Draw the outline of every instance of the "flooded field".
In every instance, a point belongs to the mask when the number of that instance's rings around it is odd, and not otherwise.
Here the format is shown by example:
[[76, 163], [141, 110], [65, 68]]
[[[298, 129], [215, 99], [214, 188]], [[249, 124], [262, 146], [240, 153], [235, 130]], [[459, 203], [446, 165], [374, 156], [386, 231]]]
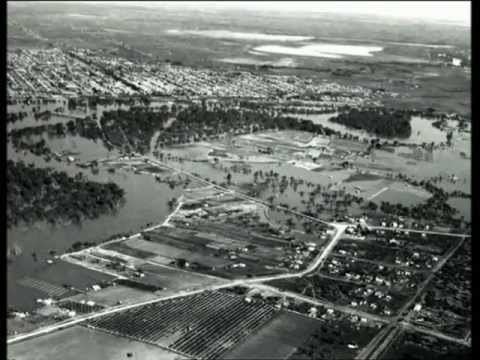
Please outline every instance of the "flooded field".
[[450, 199], [449, 199], [448, 203], [459, 211], [459, 215], [465, 217], [463, 218], [467, 221], [471, 221], [471, 216], [472, 202], [471, 198], [462, 198], [454, 197]]
[[[70, 177], [82, 172], [89, 180], [104, 182], [114, 182], [125, 190], [125, 204], [114, 213], [103, 215], [94, 220], [85, 220], [80, 224], [63, 224], [51, 225], [44, 222], [37, 222], [30, 225], [20, 225], [9, 229], [7, 233], [8, 247], [19, 249], [19, 254], [8, 266], [8, 283], [9, 303], [25, 306], [31, 306], [31, 300], [42, 296], [35, 289], [25, 288], [18, 284], [18, 280], [27, 276], [33, 276], [45, 265], [45, 261], [50, 258], [49, 251], [53, 250], [60, 254], [64, 252], [76, 242], [87, 242], [98, 243], [117, 233], [138, 231], [148, 223], [157, 224], [162, 222], [170, 211], [166, 202], [173, 197], [177, 197], [183, 189], [177, 187], [172, 189], [168, 184], [157, 182], [153, 176], [118, 170], [113, 173], [102, 167], [97, 174], [88, 169], [79, 168], [73, 163], [52, 161], [48, 162], [43, 159], [28, 152], [15, 152], [11, 143], [7, 144], [8, 158], [17, 161], [22, 160], [26, 163], [32, 163], [40, 167], [51, 167], [59, 171], [65, 171]], [[115, 150], [109, 152], [100, 141], [96, 142], [78, 136], [47, 139], [47, 135], [43, 135], [54, 152], [69, 151], [76, 161], [86, 161], [111, 157], [118, 157], [119, 153]], [[30, 298], [28, 304], [20, 300]], [[36, 253], [36, 260], [31, 256]]]
[[[460, 190], [470, 193], [470, 144], [468, 136], [454, 133], [454, 147], [434, 150], [429, 159], [414, 159], [412, 147], [397, 147], [394, 152], [376, 151], [375, 158], [354, 158], [354, 165], [373, 174], [380, 172], [379, 180], [370, 186], [368, 181], [347, 181], [356, 171], [332, 167], [336, 157], [320, 158], [314, 162], [304, 155], [314, 156], [310, 149], [319, 146], [329, 146], [338, 151], [361, 151], [363, 144], [329, 138], [296, 131], [266, 132], [240, 136], [233, 147], [221, 141], [174, 146], [163, 149], [165, 164], [187, 171], [220, 184], [226, 184], [229, 172], [233, 188], [241, 189], [245, 185], [252, 183], [256, 172], [275, 173], [278, 179], [303, 179], [302, 183], [287, 187], [280, 191], [278, 186], [269, 186], [261, 190], [257, 196], [266, 202], [272, 199], [275, 204], [285, 204], [300, 211], [309, 210], [309, 193], [317, 186], [323, 187], [323, 192], [343, 190], [379, 204], [383, 201], [400, 202], [404, 205], [415, 205], [425, 200], [426, 196], [417, 194], [415, 189], [384, 183], [383, 177], [386, 172], [401, 172], [417, 178], [427, 178], [443, 174], [444, 178], [438, 185], [448, 191]], [[26, 277], [32, 277], [43, 268], [51, 250], [61, 254], [77, 242], [99, 243], [115, 233], [138, 231], [148, 223], [157, 224], [162, 222], [171, 210], [167, 203], [171, 198], [178, 197], [183, 191], [182, 187], [156, 181], [152, 175], [136, 173], [130, 170], [117, 168], [114, 172], [107, 171], [108, 163], [97, 172], [75, 166], [76, 161], [83, 162], [104, 159], [117, 159], [121, 154], [116, 150], [108, 150], [101, 141], [94, 141], [78, 136], [53, 137], [45, 135], [32, 136], [32, 140], [45, 139], [52, 151], [57, 153], [68, 152], [75, 159], [75, 163], [48, 161], [29, 152], [16, 152], [10, 143], [6, 144], [9, 159], [26, 161], [40, 167], [52, 167], [73, 176], [80, 172], [92, 180], [102, 182], [115, 182], [125, 190], [126, 203], [114, 213], [105, 215], [93, 220], [84, 220], [81, 225], [67, 224], [55, 226], [37, 222], [29, 226], [21, 225], [8, 230], [8, 246], [20, 250], [8, 269], [9, 302], [30, 308], [33, 302], [22, 302], [22, 298], [34, 299], [43, 296], [37, 289], [23, 286], [17, 282]], [[412, 136], [404, 142], [417, 143], [421, 141], [445, 142], [445, 133], [433, 127], [430, 120], [414, 117], [412, 121]], [[297, 115], [343, 132], [369, 138], [365, 133], [345, 128], [327, 120], [335, 114], [309, 115]], [[469, 199], [452, 199], [451, 203], [466, 220], [470, 218]], [[82, 115], [116, 109], [116, 105], [74, 111], [67, 114]], [[17, 128], [42, 124], [31, 115], [13, 125]], [[332, 206], [328, 199], [318, 195], [316, 201], [321, 203], [324, 209], [332, 210]], [[354, 216], [362, 213], [360, 206], [354, 203], [348, 206], [348, 212]], [[271, 220], [283, 222], [288, 218], [282, 213], [272, 211]], [[274, 154], [258, 153], [257, 146], [275, 148]], [[150, 141], [151, 156], [160, 132], [156, 132]], [[68, 120], [52, 118], [47, 123]], [[217, 161], [211, 151], [219, 151]], [[55, 108], [58, 104], [50, 104], [46, 108]], [[453, 173], [458, 178], [454, 181], [450, 180]], [[228, 156], [220, 155], [226, 151]]]
[[[166, 184], [160, 184], [151, 176], [145, 175], [107, 174], [107, 179], [113, 180], [126, 191], [126, 201], [124, 206], [119, 209], [116, 214], [104, 215], [94, 220], [84, 220], [81, 225], [72, 224], [51, 226], [45, 223], [38, 223], [28, 226], [15, 227], [7, 231], [8, 244], [17, 246], [22, 250], [22, 254], [16, 257], [8, 267], [8, 292], [13, 296], [22, 298], [26, 291], [18, 290], [17, 280], [26, 276], [34, 276], [41, 267], [45, 264], [46, 258], [50, 258], [49, 251], [54, 250], [58, 253], [64, 252], [76, 242], [87, 242], [98, 243], [105, 240], [113, 234], [125, 232], [137, 232], [148, 223], [158, 224], [162, 222], [170, 211], [167, 204], [168, 199], [180, 195], [181, 189], [177, 188], [173, 190]], [[39, 261], [34, 260], [31, 255], [35, 251]]]

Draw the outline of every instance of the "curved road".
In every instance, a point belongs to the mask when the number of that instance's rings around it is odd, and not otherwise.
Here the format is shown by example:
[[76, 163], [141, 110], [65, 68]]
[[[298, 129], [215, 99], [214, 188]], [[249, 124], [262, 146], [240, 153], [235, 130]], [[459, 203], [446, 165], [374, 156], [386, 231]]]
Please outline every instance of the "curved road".
[[299, 272], [282, 274], [245, 279], [234, 280], [221, 284], [208, 286], [194, 290], [188, 291], [181, 291], [177, 294], [153, 299], [133, 304], [116, 306], [93, 314], [88, 314], [84, 315], [58, 323], [41, 328], [28, 333], [16, 335], [7, 339], [7, 344], [11, 344], [68, 327], [78, 324], [87, 320], [96, 318], [101, 316], [118, 312], [162, 301], [179, 297], [192, 295], [210, 290], [212, 291], [242, 285], [247, 286], [253, 284], [283, 279], [295, 278], [304, 276], [314, 271], [321, 266], [341, 237], [348, 224], [332, 223], [328, 225], [335, 227], [336, 231], [329, 243], [307, 268]]

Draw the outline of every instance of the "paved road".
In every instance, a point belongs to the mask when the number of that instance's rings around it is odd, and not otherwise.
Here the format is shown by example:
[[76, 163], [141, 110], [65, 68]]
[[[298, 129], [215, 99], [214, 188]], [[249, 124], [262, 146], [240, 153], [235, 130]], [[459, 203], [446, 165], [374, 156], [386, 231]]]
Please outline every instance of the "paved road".
[[321, 265], [341, 237], [347, 225], [343, 224], [330, 224], [338, 230], [324, 249], [305, 270], [295, 273], [291, 273], [260, 277], [248, 279], [240, 279], [221, 284], [208, 286], [194, 290], [188, 291], [180, 291], [178, 294], [152, 299], [134, 304], [122, 305], [104, 310], [97, 313], [80, 316], [76, 318], [52, 325], [41, 328], [25, 334], [20, 334], [7, 339], [7, 344], [11, 344], [37, 336], [45, 334], [70, 326], [75, 325], [84, 321], [101, 316], [118, 312], [174, 298], [193, 295], [210, 290], [216, 290], [236, 286], [247, 285], [281, 279], [294, 278], [303, 276], [315, 271], [317, 267]]
[[[148, 163], [152, 165], [162, 167], [180, 173], [182, 173], [201, 182], [203, 182], [213, 186], [215, 188], [228, 192], [232, 193], [241, 198], [268, 206], [272, 206], [269, 202], [256, 198], [247, 195], [239, 191], [224, 187], [220, 185], [214, 183], [185, 170], [177, 168], [146, 156], [139, 156], [143, 159]], [[280, 210], [289, 212], [295, 215], [303, 217], [312, 221], [322, 223], [326, 225], [330, 225], [330, 223], [326, 221], [313, 217], [280, 205], [274, 205], [273, 207]]]
[[[215, 290], [242, 285], [247, 286], [275, 280], [301, 277], [307, 275], [323, 265], [323, 263], [342, 236], [345, 230], [351, 224], [335, 223], [330, 223], [281, 206], [274, 207], [314, 221], [322, 223], [335, 228], [335, 233], [329, 243], [307, 268], [299, 272], [245, 279], [234, 280], [223, 284], [212, 285], [189, 291], [181, 291], [174, 295], [152, 299], [134, 304], [122, 305], [104, 310], [97, 313], [83, 315], [76, 318], [35, 330], [29, 333], [17, 335], [7, 339], [7, 345], [33, 337], [45, 334], [101, 316], [142, 306], [170, 299], [197, 294], [209, 290]], [[395, 336], [391, 333], [400, 320], [400, 316], [380, 332], [368, 346], [359, 355], [359, 359], [370, 359], [369, 354], [380, 346], [386, 347]], [[215, 188], [233, 193], [241, 198], [270, 206], [269, 203], [212, 183], [187, 171], [169, 166], [146, 157], [142, 157], [153, 165], [165, 167], [177, 172], [183, 173], [202, 182], [207, 183]], [[333, 304], [326, 305], [341, 311], [384, 322], [384, 318], [362, 312], [351, 308]], [[272, 287], [267, 287], [272, 291], [276, 291], [280, 293], [312, 303], [324, 306], [327, 303], [294, 293], [284, 292]], [[462, 234], [453, 234], [453, 236], [462, 236], [463, 238], [455, 248], [436, 266], [429, 279], [433, 277], [434, 273], [439, 270], [448, 259], [458, 248], [466, 237]], [[427, 283], [426, 281], [409, 303], [405, 305], [400, 314], [408, 307], [423, 290]], [[373, 227], [373, 229], [379, 229], [392, 230], [392, 228]], [[172, 213], [165, 221], [162, 225], [167, 225]], [[416, 230], [403, 229], [401, 230], [424, 232]], [[174, 212], [180, 208], [181, 201]], [[435, 232], [426, 232], [437, 234], [446, 234]], [[377, 354], [382, 351], [375, 351], [373, 355]], [[260, 285], [265, 289], [268, 285]], [[152, 228], [162, 226], [158, 225]]]
[[74, 319], [69, 319], [59, 323], [40, 328], [31, 332], [14, 336], [7, 339], [7, 344], [11, 344], [34, 337], [45, 334], [71, 326], [78, 324], [87, 320], [114, 313], [158, 302], [185, 296], [190, 296], [209, 290], [218, 290], [224, 288], [231, 287], [232, 283], [225, 283], [227, 284], [216, 285], [189, 291], [181, 291], [176, 294], [168, 296], [156, 298], [141, 302], [132, 304], [116, 306], [93, 314], [88, 314], [80, 316]]
[[402, 335], [403, 331], [403, 329], [397, 326], [394, 326], [388, 333], [385, 337], [383, 341], [380, 346], [377, 347], [370, 356], [369, 359], [376, 359], [380, 357], [382, 355], [386, 353], [386, 352], [394, 342], [395, 341]]
[[422, 333], [428, 335], [432, 336], [448, 341], [454, 342], [460, 345], [469, 346], [471, 346], [471, 342], [466, 339], [456, 338], [442, 333], [435, 330], [423, 328], [412, 324], [405, 321], [402, 321], [400, 324], [403, 328]]
[[346, 306], [340, 305], [324, 300], [316, 299], [293, 292], [281, 290], [273, 286], [262, 284], [256, 284], [252, 286], [252, 287], [271, 292], [276, 293], [283, 296], [296, 299], [315, 305], [333, 309], [347, 314], [354, 315], [365, 318], [375, 321], [383, 323], [390, 323], [390, 320], [384, 317], [377, 315], [369, 313]]
[[[357, 360], [374, 360], [377, 356], [382, 354], [384, 350], [390, 346], [393, 340], [398, 337], [390, 334], [393, 332], [393, 334], [402, 322], [407, 323], [410, 318], [413, 314], [413, 310], [410, 310], [407, 314], [403, 315], [413, 304], [422, 293], [438, 271], [439, 271], [464, 242], [466, 236], [463, 236], [456, 245], [452, 247], [442, 259], [442, 260], [438, 262], [429, 275], [419, 286], [416, 292], [404, 306], [398, 311], [398, 315], [392, 319], [392, 322], [383, 330], [378, 333], [372, 340], [356, 357]], [[446, 340], [454, 338], [442, 334], [442, 338]], [[459, 342], [463, 343], [465, 339], [455, 339], [455, 342]], [[430, 335], [440, 334], [439, 332], [431, 331]]]

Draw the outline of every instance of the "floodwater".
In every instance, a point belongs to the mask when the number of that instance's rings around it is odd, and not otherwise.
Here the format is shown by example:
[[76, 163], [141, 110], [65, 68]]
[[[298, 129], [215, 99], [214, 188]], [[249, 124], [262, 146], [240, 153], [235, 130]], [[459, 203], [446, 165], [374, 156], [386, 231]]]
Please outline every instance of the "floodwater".
[[302, 41], [312, 40], [314, 38], [310, 36], [298, 36], [275, 34], [255, 33], [237, 32], [225, 30], [185, 30], [171, 29], [167, 30], [167, 34], [172, 35], [193, 35], [206, 37], [210, 38], [221, 39], [244, 40], [263, 41], [277, 41], [281, 42]]
[[[98, 174], [92, 174], [90, 169], [82, 169], [66, 162], [46, 161], [30, 153], [14, 152], [11, 144], [7, 144], [8, 157], [15, 160], [23, 160], [28, 163], [32, 162], [41, 167], [49, 166], [73, 176], [80, 171], [90, 179], [103, 182], [113, 181], [126, 191], [126, 203], [114, 214], [104, 215], [94, 220], [84, 220], [81, 225], [70, 224], [53, 226], [40, 222], [27, 226], [17, 226], [7, 231], [7, 242], [9, 247], [15, 246], [23, 251], [8, 267], [8, 301], [10, 305], [25, 304], [22, 298], [34, 299], [43, 295], [37, 291], [20, 285], [16, 281], [26, 276], [33, 277], [44, 266], [50, 250], [54, 250], [58, 253], [64, 252], [75, 242], [99, 242], [116, 233], [138, 231], [148, 223], [161, 223], [170, 211], [166, 202], [173, 197], [178, 197], [183, 190], [178, 187], [173, 190], [166, 184], [156, 182], [152, 176], [117, 170], [114, 174], [102, 169]], [[453, 149], [435, 150], [431, 162], [417, 162], [417, 166], [405, 165], [407, 160], [395, 153], [379, 152], [378, 159], [385, 157], [386, 164], [399, 165], [409, 175], [426, 177], [435, 176], [441, 173], [446, 177], [455, 173], [459, 180], [454, 183], [445, 179], [441, 185], [449, 191], [458, 189], [469, 193], [471, 184], [470, 139], [455, 132]], [[289, 164], [270, 164], [250, 163], [252, 174], [232, 173], [232, 181], [237, 184], [252, 182], [254, 171], [261, 170], [265, 173], [272, 170], [288, 177], [292, 176], [323, 186], [343, 181], [348, 172], [315, 172], [299, 168]], [[116, 150], [109, 152], [100, 141], [95, 142], [78, 136], [59, 138], [50, 138], [44, 135], [53, 151], [68, 150], [77, 153], [72, 156], [82, 161], [119, 156]], [[420, 142], [440, 142], [445, 140], [445, 134], [432, 126], [430, 120], [414, 117], [412, 121], [413, 132], [410, 138], [402, 141], [415, 143]], [[226, 181], [226, 172], [206, 162], [188, 162], [180, 163], [171, 161], [171, 164], [220, 183]], [[278, 196], [277, 201], [304, 209], [299, 192], [310, 190], [301, 184], [295, 192], [290, 186], [282, 196], [271, 190], [267, 190], [261, 195], [265, 200], [271, 195]], [[365, 137], [363, 132], [347, 129], [344, 126], [327, 121], [336, 114], [302, 115], [297, 117], [310, 119], [317, 123], [342, 131]], [[470, 218], [470, 199], [451, 199], [452, 205], [457, 207], [466, 220]], [[403, 201], [406, 194], [389, 192], [383, 196], [393, 196], [392, 201]], [[117, 108], [116, 104], [108, 107], [97, 107], [97, 112]], [[38, 262], [33, 261], [32, 252], [37, 254]], [[466, 153], [467, 159], [460, 156], [461, 151]], [[224, 162], [223, 167], [235, 164]], [[92, 109], [85, 109], [83, 113], [90, 113]], [[23, 121], [35, 121], [30, 118]], [[409, 147], [401, 150], [408, 151]], [[51, 104], [55, 108], [59, 105]]]
[[318, 44], [311, 44], [295, 47], [280, 45], [263, 45], [254, 48], [254, 51], [277, 54], [282, 54], [298, 56], [318, 57], [329, 58], [342, 58], [346, 56], [353, 56], [370, 57], [374, 55], [373, 53], [382, 51], [384, 47], [376, 46], [348, 45], [320, 43]]
[[471, 206], [472, 206], [470, 198], [462, 198], [454, 197], [456, 198], [451, 198], [447, 201], [450, 205], [458, 210], [458, 216], [463, 216], [466, 222], [467, 221], [471, 221]]
[[[37, 222], [28, 226], [22, 225], [7, 230], [7, 242], [9, 247], [14, 246], [22, 251], [8, 267], [8, 299], [9, 305], [21, 305], [29, 308], [32, 304], [23, 300], [27, 298], [34, 299], [42, 296], [38, 291], [20, 285], [16, 282], [23, 277], [35, 277], [35, 273], [42, 267], [49, 256], [49, 251], [54, 250], [58, 253], [64, 253], [74, 242], [99, 242], [116, 233], [138, 231], [148, 223], [158, 224], [163, 221], [170, 211], [167, 204], [168, 200], [181, 194], [182, 189], [178, 187], [172, 190], [168, 184], [159, 183], [151, 176], [118, 170], [113, 174], [101, 168], [98, 174], [92, 174], [91, 169], [83, 169], [64, 161], [58, 162], [54, 160], [47, 162], [42, 158], [34, 155], [29, 152], [15, 152], [11, 143], [7, 143], [8, 158], [16, 161], [21, 160], [27, 163], [32, 163], [40, 167], [51, 167], [57, 170], [67, 172], [71, 177], [80, 172], [92, 181], [106, 182], [113, 181], [125, 190], [125, 204], [113, 214], [103, 215], [94, 220], [85, 220], [79, 225], [75, 224], [59, 225], [54, 226], [43, 222]], [[94, 141], [77, 136], [67, 136], [63, 138], [54, 137], [50, 138], [46, 134], [35, 138], [43, 137], [47, 140], [52, 151], [59, 152], [63, 150], [72, 151], [72, 156], [77, 160], [85, 161], [119, 156], [116, 150], [108, 151], [100, 140]], [[38, 262], [33, 261], [32, 252], [37, 254]]]
[[[412, 131], [410, 137], [405, 139], [403, 138], [390, 138], [390, 140], [397, 140], [401, 142], [412, 144], [420, 144], [424, 142], [429, 143], [433, 142], [438, 143], [446, 141], [446, 133], [431, 125], [433, 121], [419, 116], [412, 116], [411, 123]], [[367, 133], [366, 131], [353, 129], [349, 128], [345, 125], [333, 122], [328, 120], [338, 115], [335, 113], [333, 114], [303, 114], [291, 115], [299, 118], [311, 120], [314, 124], [320, 124], [337, 131], [354, 135], [363, 138], [372, 139], [377, 137]]]
[[[179, 196], [182, 190], [178, 187], [172, 190], [167, 184], [156, 182], [153, 176], [129, 173], [119, 170], [112, 174], [102, 169], [98, 175], [92, 175], [89, 170], [80, 169], [64, 163], [51, 162], [47, 164], [66, 171], [71, 175], [81, 172], [93, 180], [104, 182], [113, 181], [125, 190], [126, 203], [113, 214], [103, 215], [94, 220], [85, 220], [79, 225], [74, 224], [53, 226], [39, 221], [29, 226], [17, 226], [7, 231], [8, 246], [16, 245], [24, 252], [8, 266], [8, 290], [14, 293], [18, 291], [16, 281], [25, 276], [34, 276], [39, 264], [44, 264], [50, 250], [54, 250], [58, 253], [64, 252], [76, 241], [97, 243], [116, 233], [138, 231], [148, 223], [160, 224], [169, 213], [167, 202], [170, 198]], [[36, 252], [39, 259], [38, 263], [34, 262], [31, 253]], [[19, 292], [18, 296], [24, 297], [24, 290]], [[45, 166], [39, 161], [34, 161], [39, 166]], [[9, 300], [15, 300], [15, 295], [9, 296]]]
[[[71, 120], [74, 120], [75, 116], [81, 118], [95, 114], [97, 115], [97, 119], [100, 119], [104, 112], [120, 109], [126, 110], [130, 107], [124, 104], [119, 105], [115, 104], [109, 105], [98, 105], [95, 107], [79, 106], [74, 110], [69, 110], [66, 102], [62, 101], [56, 102], [58, 103], [22, 105], [24, 104], [8, 105], [7, 110], [9, 112], [16, 112], [21, 111], [27, 113], [27, 116], [21, 120], [7, 124], [7, 131], [14, 129], [19, 129], [27, 127], [38, 126], [45, 124], [66, 123]], [[42, 112], [48, 110], [52, 112], [50, 118], [46, 121], [40, 119], [36, 120], [34, 116], [33, 108], [40, 108], [38, 112]], [[53, 113], [58, 108], [62, 108], [61, 113]]]

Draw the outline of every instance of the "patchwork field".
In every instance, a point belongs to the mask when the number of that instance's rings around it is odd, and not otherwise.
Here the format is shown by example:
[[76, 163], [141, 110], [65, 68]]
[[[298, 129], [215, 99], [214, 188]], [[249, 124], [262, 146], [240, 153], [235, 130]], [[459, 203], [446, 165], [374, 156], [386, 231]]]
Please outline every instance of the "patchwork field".
[[[276, 224], [268, 215], [268, 207], [251, 201], [242, 200], [233, 195], [207, 189], [205, 197], [198, 196], [203, 193], [203, 187], [195, 191], [189, 191], [187, 200], [183, 200], [181, 206], [170, 218], [169, 225], [141, 232], [141, 236], [107, 244], [99, 251], [95, 250], [95, 256], [103, 258], [115, 257], [125, 267], [127, 263], [134, 267], [143, 271], [144, 265], [155, 266], [167, 265], [191, 271], [227, 278], [248, 277], [254, 275], [263, 275], [288, 271], [291, 268], [298, 269], [305, 266], [316, 254], [327, 238], [326, 227], [322, 225], [319, 233], [308, 234]], [[140, 282], [152, 281], [162, 287], [160, 280], [155, 280], [152, 274], [145, 272]], [[84, 253], [87, 257], [93, 254]]]

